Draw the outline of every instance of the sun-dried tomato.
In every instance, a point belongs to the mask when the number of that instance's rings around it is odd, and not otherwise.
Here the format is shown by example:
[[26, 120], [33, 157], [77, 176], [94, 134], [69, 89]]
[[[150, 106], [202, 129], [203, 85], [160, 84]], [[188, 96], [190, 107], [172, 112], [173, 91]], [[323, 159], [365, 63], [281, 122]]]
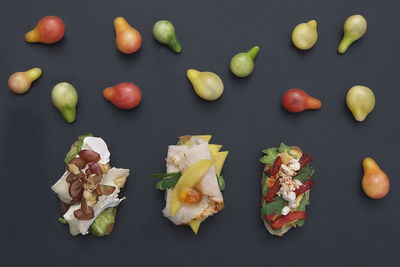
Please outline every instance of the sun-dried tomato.
[[282, 228], [284, 225], [295, 221], [301, 219], [306, 219], [307, 215], [306, 216], [306, 212], [302, 211], [295, 211], [283, 216], [282, 216], [277, 219], [270, 224], [271, 228], [276, 229], [274, 230]]

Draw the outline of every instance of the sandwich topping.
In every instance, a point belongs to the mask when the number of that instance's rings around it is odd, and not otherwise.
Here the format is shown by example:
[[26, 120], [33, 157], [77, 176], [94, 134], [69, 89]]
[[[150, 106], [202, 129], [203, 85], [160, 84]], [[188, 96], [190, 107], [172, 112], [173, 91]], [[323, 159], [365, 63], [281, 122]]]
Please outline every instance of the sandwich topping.
[[[70, 231], [72, 235], [92, 233], [97, 236], [102, 236], [110, 233], [115, 219], [115, 207], [124, 199], [119, 199], [118, 195], [120, 188], [124, 187], [129, 170], [125, 169], [111, 168], [109, 164], [110, 153], [103, 139], [88, 135], [79, 137], [77, 142], [74, 143], [65, 158], [66, 170], [62, 177], [52, 186], [52, 190], [58, 194], [62, 208], [60, 222], [68, 223], [70, 227]], [[91, 227], [93, 223], [97, 227]]]
[[297, 147], [289, 147], [282, 143], [279, 148], [268, 148], [262, 152], [266, 155], [259, 160], [265, 165], [262, 182], [262, 206], [261, 213], [264, 223], [273, 230], [269, 231], [273, 234], [279, 235], [283, 228], [302, 226], [306, 217], [305, 206], [309, 204], [309, 190], [314, 184], [310, 179], [313, 174], [313, 169], [308, 164], [312, 160], [311, 156], [303, 152]]
[[165, 190], [166, 205], [163, 211], [163, 215], [177, 225], [189, 225], [195, 234], [197, 234], [200, 224], [208, 217], [216, 213], [224, 207], [224, 200], [221, 192], [225, 186], [224, 180], [220, 174], [228, 153], [228, 151], [220, 151], [223, 145], [209, 144], [212, 135], [201, 135], [197, 136], [185, 136], [181, 137], [177, 145], [173, 145], [169, 146], [166, 161], [167, 172], [162, 174], [155, 174], [151, 177], [161, 179], [156, 185], [156, 189]]

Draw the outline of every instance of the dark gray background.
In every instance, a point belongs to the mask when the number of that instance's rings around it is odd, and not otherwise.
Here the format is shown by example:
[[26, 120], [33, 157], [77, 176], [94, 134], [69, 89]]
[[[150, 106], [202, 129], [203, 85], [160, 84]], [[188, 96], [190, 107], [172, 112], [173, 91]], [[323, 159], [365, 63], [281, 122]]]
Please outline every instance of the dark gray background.
[[[27, 1], [3, 0], [0, 12], [0, 52], [2, 63], [0, 67], [1, 173], [0, 200], [2, 204], [0, 250], [2, 261], [7, 266], [73, 266], [77, 265], [116, 266], [256, 266], [395, 266], [398, 253], [399, 222], [398, 137], [400, 133], [398, 105], [400, 94], [398, 89], [399, 29], [399, 1], [293, 1], [184, 1]], [[71, 237], [67, 227], [57, 222], [59, 201], [49, 187], [63, 174], [63, 157], [76, 136], [89, 132], [104, 138], [111, 152], [112, 165], [131, 169], [131, 175], [121, 195], [127, 197], [118, 210], [116, 226], [111, 236], [99, 240], [90, 236]], [[226, 180], [225, 209], [202, 224], [198, 235], [194, 236], [189, 227], [177, 227], [162, 217], [161, 211], [164, 206], [163, 193], [154, 188], [155, 183], [148, 174], [164, 171], [167, 146], [174, 143], [181, 134], [213, 134], [213, 142], [223, 144], [230, 152], [222, 173]], [[315, 185], [304, 227], [289, 232], [282, 238], [273, 237], [266, 232], [259, 215], [260, 183], [263, 166], [258, 161], [262, 149], [279, 145], [280, 141], [299, 146], [314, 157]], [[362, 158], [372, 155], [391, 179], [391, 190], [384, 200], [369, 200], [361, 190]], [[60, 16], [66, 25], [66, 35], [62, 41], [53, 45], [29, 44], [24, 41], [24, 33], [33, 28], [40, 18], [50, 14]], [[225, 91], [221, 99], [208, 103], [197, 97], [186, 77], [189, 68], [216, 72], [224, 81]], [[76, 122], [69, 126], [50, 102], [51, 88], [60, 81], [67, 81], [75, 86], [80, 96]], [[133, 82], [141, 88], [143, 99], [139, 107], [130, 111], [120, 111], [102, 97], [103, 88], [125, 81]], [[356, 123], [345, 104], [345, 95], [348, 89], [357, 84], [368, 86], [374, 91], [377, 100], [375, 109], [363, 123]], [[123, 55], [116, 49], [113, 19], [123, 15], [143, 36], [143, 46], [133, 55]], [[301, 88], [323, 101], [323, 109], [292, 115], [281, 109], [281, 97], [286, 90], [293, 87]], [[336, 52], [345, 19], [355, 13], [362, 13], [368, 21], [368, 32], [342, 56]], [[299, 51], [291, 45], [290, 34], [296, 24], [310, 20], [317, 19], [319, 38], [314, 48], [306, 52]], [[229, 61], [235, 53], [249, 49], [256, 44], [261, 48], [252, 76], [240, 80], [229, 72]], [[43, 75], [26, 95], [16, 96], [7, 89], [8, 75], [33, 67], [42, 67]], [[152, 26], [158, 19], [167, 19], [173, 22], [182, 45], [182, 52], [179, 56], [153, 39]]]

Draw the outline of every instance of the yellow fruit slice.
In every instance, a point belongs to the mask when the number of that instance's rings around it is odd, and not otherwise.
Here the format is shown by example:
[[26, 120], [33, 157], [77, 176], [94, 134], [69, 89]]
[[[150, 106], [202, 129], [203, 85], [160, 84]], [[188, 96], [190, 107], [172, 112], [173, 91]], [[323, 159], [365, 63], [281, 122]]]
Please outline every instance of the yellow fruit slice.
[[197, 234], [201, 223], [202, 221], [198, 219], [196, 219], [192, 220], [189, 224], [189, 225], [194, 233]]
[[178, 198], [178, 193], [184, 188], [194, 188], [200, 181], [210, 167], [214, 164], [215, 160], [209, 160], [205, 159], [199, 161], [188, 168], [182, 175], [173, 189], [171, 193], [170, 204], [170, 211], [172, 216], [174, 216], [181, 206], [182, 202]]
[[218, 152], [212, 153], [212, 157], [215, 161], [214, 165], [216, 170], [216, 173], [219, 177], [220, 175], [221, 171], [224, 164], [226, 158], [229, 152], [230, 151], [221, 151], [223, 152]]
[[222, 147], [222, 145], [214, 144], [209, 144], [209, 149], [211, 154], [218, 152], [219, 152]]

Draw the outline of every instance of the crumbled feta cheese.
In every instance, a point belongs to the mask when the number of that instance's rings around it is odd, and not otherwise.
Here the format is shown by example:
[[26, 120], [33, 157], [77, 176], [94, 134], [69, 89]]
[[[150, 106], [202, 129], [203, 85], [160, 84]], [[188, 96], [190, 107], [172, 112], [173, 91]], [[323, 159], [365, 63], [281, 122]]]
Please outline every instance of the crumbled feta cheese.
[[286, 199], [290, 202], [291, 202], [295, 201], [296, 197], [296, 196], [295, 192], [291, 191], [287, 194], [288, 199]]
[[285, 216], [286, 215], [290, 212], [290, 208], [287, 206], [285, 206], [282, 210], [281, 214]]
[[277, 174], [282, 178], [279, 178], [280, 184], [281, 185], [280, 190], [276, 194], [283, 197], [282, 198], [288, 202], [287, 209], [293, 208], [292, 209], [296, 208], [296, 194], [294, 191], [302, 185], [301, 181], [297, 179], [293, 179], [293, 177], [300, 168], [300, 164], [298, 160], [291, 158], [289, 166], [282, 164], [280, 170]]
[[296, 185], [295, 184], [297, 190], [302, 184], [303, 186], [303, 183], [299, 180], [298, 179], [294, 179], [294, 181]]
[[300, 168], [300, 164], [298, 160], [296, 159], [291, 159], [290, 162], [289, 168], [294, 171], [298, 171]]
[[282, 164], [280, 169], [282, 173], [287, 174], [284, 176], [292, 176], [294, 175], [294, 171], [287, 166], [288, 165]]

